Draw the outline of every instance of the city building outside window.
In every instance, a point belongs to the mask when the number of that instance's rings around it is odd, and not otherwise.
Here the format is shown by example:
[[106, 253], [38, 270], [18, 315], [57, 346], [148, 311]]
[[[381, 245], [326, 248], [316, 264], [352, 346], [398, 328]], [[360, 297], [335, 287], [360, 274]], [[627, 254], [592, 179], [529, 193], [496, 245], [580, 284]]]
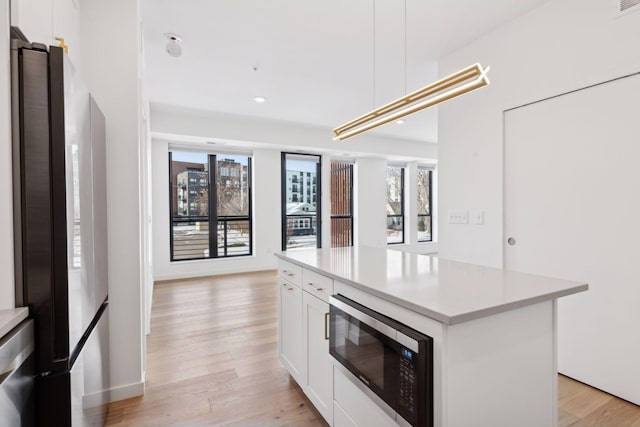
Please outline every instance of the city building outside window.
[[252, 157], [245, 155], [220, 155], [209, 153], [182, 151], [177, 149], [169, 151], [170, 167], [170, 255], [171, 261], [177, 261], [252, 255], [251, 165]]

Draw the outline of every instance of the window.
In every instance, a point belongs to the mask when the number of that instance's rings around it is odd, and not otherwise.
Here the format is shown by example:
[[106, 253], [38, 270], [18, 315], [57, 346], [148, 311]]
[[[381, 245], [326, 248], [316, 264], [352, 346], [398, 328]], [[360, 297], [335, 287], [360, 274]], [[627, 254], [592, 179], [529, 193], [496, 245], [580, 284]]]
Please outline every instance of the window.
[[353, 246], [353, 164], [338, 162], [331, 162], [331, 247], [336, 247]]
[[404, 243], [404, 167], [387, 167], [387, 244], [393, 244]]
[[[311, 194], [309, 184], [312, 177], [320, 182], [320, 156], [286, 153], [282, 153], [281, 177], [282, 193], [282, 250], [286, 250], [298, 248], [308, 248], [321, 247], [321, 237], [320, 222], [317, 217], [321, 211], [320, 187], [317, 194]], [[300, 183], [288, 187], [287, 182]]]
[[431, 196], [432, 192], [432, 171], [424, 168], [418, 168], [417, 175], [417, 208], [418, 212], [417, 217], [417, 238], [418, 242], [427, 242], [432, 241], [432, 219], [431, 212], [432, 200]]
[[[216, 154], [200, 153], [173, 150], [169, 152], [170, 166], [170, 209], [171, 221], [170, 243], [171, 261], [175, 261], [252, 255], [251, 183], [251, 157], [244, 155], [225, 156], [225, 160], [218, 160]], [[230, 166], [242, 171], [242, 178], [237, 177], [234, 183], [227, 178]]]

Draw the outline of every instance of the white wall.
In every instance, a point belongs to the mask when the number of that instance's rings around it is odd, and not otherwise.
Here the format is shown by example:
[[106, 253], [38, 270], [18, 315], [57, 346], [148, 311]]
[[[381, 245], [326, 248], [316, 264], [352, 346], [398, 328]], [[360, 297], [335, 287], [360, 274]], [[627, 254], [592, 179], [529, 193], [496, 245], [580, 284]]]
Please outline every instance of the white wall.
[[13, 231], [12, 199], [12, 173], [10, 105], [10, 79], [9, 4], [9, 0], [0, 0], [0, 198], [6, 202], [0, 205], [0, 257], [0, 310], [15, 307], [14, 284]]
[[109, 279], [112, 399], [117, 400], [141, 394], [143, 390], [143, 312], [141, 276], [140, 207], [140, 150], [139, 59], [139, 46], [140, 34], [138, 2], [129, 0], [115, 0], [107, 2], [100, 0], [84, 0], [81, 9], [81, 19], [82, 51], [84, 76], [89, 88], [106, 117], [107, 151], [109, 266]]
[[249, 257], [170, 262], [170, 235], [169, 194], [168, 141], [153, 139], [153, 150], [152, 188], [153, 194], [153, 240], [154, 280], [164, 280], [178, 278], [223, 274], [241, 271], [254, 271], [275, 268], [276, 262], [273, 252], [280, 250], [280, 152], [273, 150], [256, 149], [253, 153], [253, 181], [252, 185], [253, 201], [253, 256]]
[[[630, 73], [640, 71], [640, 54], [638, 48], [640, 37], [640, 12], [633, 12], [617, 19], [613, 17], [612, 1], [552, 0], [529, 13], [442, 59], [439, 69], [442, 76], [475, 62], [492, 66], [489, 75], [492, 85], [439, 106], [439, 141], [438, 148], [440, 192], [439, 247], [440, 254], [447, 258], [495, 266], [502, 266], [503, 154], [503, 111], [509, 108]], [[485, 224], [481, 226], [471, 224], [455, 225], [447, 223], [448, 212], [455, 209], [485, 210]], [[567, 173], [571, 173], [571, 168], [581, 165], [567, 165]]]
[[79, 22], [80, 12], [80, 0], [11, 0], [11, 24], [19, 27], [31, 42], [36, 42], [51, 45], [59, 45], [54, 37], [61, 37], [65, 39], [65, 43], [68, 47], [68, 55], [77, 69], [81, 71], [81, 55]]
[[408, 160], [417, 158], [426, 159], [437, 159], [437, 144], [431, 143], [396, 139], [369, 134], [362, 135], [343, 141], [333, 141], [330, 129], [311, 127], [293, 123], [258, 119], [234, 115], [216, 114], [193, 110], [177, 109], [161, 105], [151, 104], [151, 129], [155, 136], [161, 135], [212, 138], [231, 141], [235, 143], [242, 142], [268, 144], [275, 146], [284, 146], [292, 150], [297, 148], [317, 153], [333, 152], [350, 153], [357, 153], [368, 156], [378, 156]]

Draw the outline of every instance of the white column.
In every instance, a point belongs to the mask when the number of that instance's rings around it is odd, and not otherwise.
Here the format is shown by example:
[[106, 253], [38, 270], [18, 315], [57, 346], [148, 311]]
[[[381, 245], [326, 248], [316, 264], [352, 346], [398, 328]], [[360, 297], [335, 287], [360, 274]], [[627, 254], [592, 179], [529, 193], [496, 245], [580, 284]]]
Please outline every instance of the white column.
[[355, 170], [354, 190], [355, 194], [355, 245], [379, 247], [386, 247], [386, 163], [385, 159], [369, 158], [358, 158]]
[[141, 271], [140, 210], [141, 185], [140, 180], [140, 120], [141, 116], [139, 70], [141, 64], [139, 2], [128, 0], [86, 0], [82, 2], [80, 31], [82, 43], [83, 75], [90, 90], [106, 117], [109, 257], [109, 275], [111, 370], [112, 400], [118, 400], [142, 394], [144, 377], [143, 363], [144, 353], [144, 307]]

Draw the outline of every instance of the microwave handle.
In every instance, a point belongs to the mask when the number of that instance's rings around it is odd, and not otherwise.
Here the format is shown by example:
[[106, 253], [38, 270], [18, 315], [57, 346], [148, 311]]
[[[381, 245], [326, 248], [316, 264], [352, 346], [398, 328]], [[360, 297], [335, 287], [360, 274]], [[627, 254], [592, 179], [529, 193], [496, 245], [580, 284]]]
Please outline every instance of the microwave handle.
[[392, 327], [345, 303], [333, 297], [330, 297], [330, 305], [340, 310], [381, 333], [394, 341], [396, 340], [396, 330]]
[[328, 324], [329, 322], [329, 317], [330, 313], [328, 311], [324, 316], [324, 339], [326, 340], [330, 340]]

